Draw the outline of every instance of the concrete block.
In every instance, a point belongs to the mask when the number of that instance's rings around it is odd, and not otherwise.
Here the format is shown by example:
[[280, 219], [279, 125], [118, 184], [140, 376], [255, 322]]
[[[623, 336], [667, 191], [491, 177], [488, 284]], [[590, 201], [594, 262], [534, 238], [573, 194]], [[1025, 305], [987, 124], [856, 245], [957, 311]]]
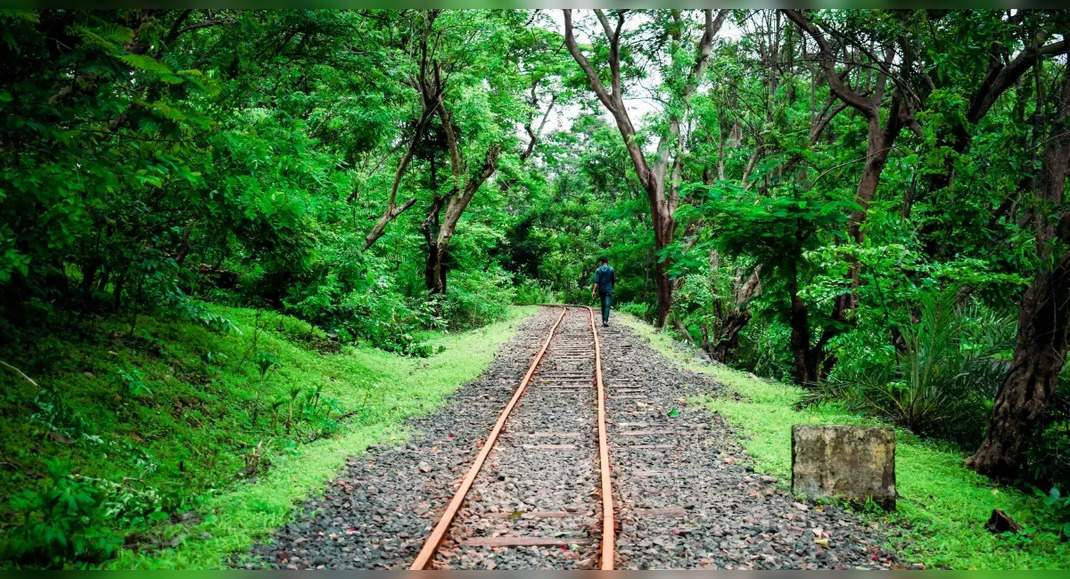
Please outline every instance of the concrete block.
[[887, 509], [894, 510], [896, 497], [895, 480], [895, 449], [894, 432], [891, 428], [838, 425], [793, 425], [792, 430], [792, 491], [809, 498], [840, 497], [862, 504], [870, 498]]

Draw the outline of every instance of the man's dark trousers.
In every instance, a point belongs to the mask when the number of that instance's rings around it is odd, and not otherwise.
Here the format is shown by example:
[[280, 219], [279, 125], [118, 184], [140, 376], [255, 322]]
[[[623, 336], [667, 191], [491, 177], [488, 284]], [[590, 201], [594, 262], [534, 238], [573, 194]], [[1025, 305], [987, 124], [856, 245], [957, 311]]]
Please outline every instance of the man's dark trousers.
[[608, 323], [611, 301], [612, 297], [612, 293], [607, 293], [599, 292], [601, 300], [602, 320], [604, 325]]

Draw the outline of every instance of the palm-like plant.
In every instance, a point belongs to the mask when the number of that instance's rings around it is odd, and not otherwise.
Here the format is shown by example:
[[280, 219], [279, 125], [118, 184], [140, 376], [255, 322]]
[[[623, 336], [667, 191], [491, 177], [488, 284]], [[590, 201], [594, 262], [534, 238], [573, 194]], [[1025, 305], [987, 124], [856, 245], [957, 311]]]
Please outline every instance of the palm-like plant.
[[974, 303], [960, 304], [956, 292], [951, 290], [924, 295], [917, 322], [901, 330], [904, 342], [892, 366], [883, 371], [843, 372], [834, 377], [815, 396], [824, 400], [840, 399], [852, 407], [922, 434], [941, 436], [969, 444], [981, 435], [990, 404], [1008, 369], [1008, 364], [998, 356], [1013, 343], [1015, 323], [1011, 316], [1002, 316]]

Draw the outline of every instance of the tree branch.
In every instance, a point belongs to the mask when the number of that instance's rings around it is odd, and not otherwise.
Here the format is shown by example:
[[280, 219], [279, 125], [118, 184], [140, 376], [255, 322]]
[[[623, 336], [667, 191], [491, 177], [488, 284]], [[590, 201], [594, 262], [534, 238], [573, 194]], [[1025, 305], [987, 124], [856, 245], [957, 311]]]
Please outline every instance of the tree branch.
[[1012, 86], [1038, 61], [1040, 57], [1067, 53], [1070, 48], [1066, 39], [1041, 47], [1037, 47], [1036, 43], [1022, 51], [1017, 57], [1005, 66], [1001, 67], [996, 64], [991, 65], [988, 74], [980, 87], [971, 102], [967, 114], [967, 121], [975, 123], [983, 117], [1002, 93]]
[[830, 88], [836, 96], [852, 107], [861, 112], [868, 119], [879, 118], [879, 104], [848, 88], [843, 80], [835, 69], [833, 49], [821, 30], [805, 17], [800, 11], [793, 9], [785, 9], [784, 13], [803, 31], [809, 35], [818, 45], [819, 51], [819, 61], [823, 69]]
[[612, 113], [616, 114], [616, 105], [596, 72], [590, 62], [583, 54], [579, 48], [575, 40], [572, 22], [572, 11], [568, 9], [563, 10], [565, 23], [565, 38], [566, 46], [571, 54], [583, 71], [596, 95], [605, 107]]

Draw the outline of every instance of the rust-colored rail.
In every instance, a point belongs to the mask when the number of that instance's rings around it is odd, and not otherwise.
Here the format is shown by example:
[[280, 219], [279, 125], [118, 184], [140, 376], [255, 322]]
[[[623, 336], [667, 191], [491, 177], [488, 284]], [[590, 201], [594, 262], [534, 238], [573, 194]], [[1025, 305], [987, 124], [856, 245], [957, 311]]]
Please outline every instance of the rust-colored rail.
[[472, 465], [463, 478], [459, 487], [410, 568], [410, 570], [423, 570], [428, 568], [434, 555], [462, 504], [468, 491], [474, 482], [512, 410], [523, 394], [549, 346], [554, 334], [567, 312], [567, 308], [562, 308], [561, 314], [549, 332], [546, 339], [514, 394], [500, 415]]
[[597, 411], [601, 489], [603, 523], [600, 570], [613, 570], [615, 555], [615, 528], [614, 509], [611, 480], [605, 406], [605, 393], [601, 368], [600, 341], [595, 321], [594, 309], [587, 307], [590, 318], [590, 323], [594, 340], [595, 362], [595, 378], [597, 393]]

